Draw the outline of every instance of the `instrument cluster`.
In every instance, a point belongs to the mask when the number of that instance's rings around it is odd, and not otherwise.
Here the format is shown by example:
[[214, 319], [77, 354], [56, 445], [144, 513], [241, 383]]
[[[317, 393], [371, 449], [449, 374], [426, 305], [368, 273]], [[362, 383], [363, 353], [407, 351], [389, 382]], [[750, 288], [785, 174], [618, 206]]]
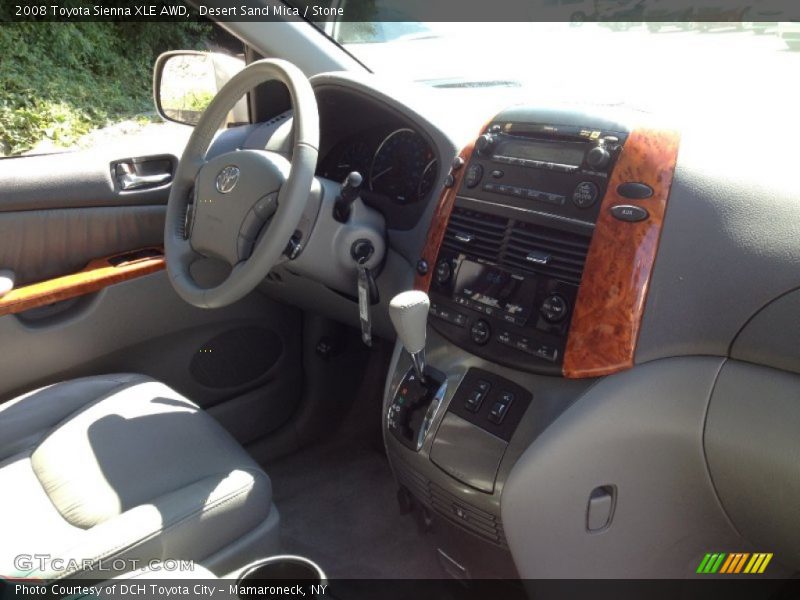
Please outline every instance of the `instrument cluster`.
[[389, 132], [372, 130], [343, 140], [336, 144], [322, 161], [319, 175], [335, 181], [343, 181], [351, 171], [358, 171], [364, 178], [364, 188], [377, 197], [384, 198], [397, 205], [408, 205], [427, 198], [435, 183], [438, 172], [438, 162], [432, 148], [421, 134], [411, 128], [398, 128]]

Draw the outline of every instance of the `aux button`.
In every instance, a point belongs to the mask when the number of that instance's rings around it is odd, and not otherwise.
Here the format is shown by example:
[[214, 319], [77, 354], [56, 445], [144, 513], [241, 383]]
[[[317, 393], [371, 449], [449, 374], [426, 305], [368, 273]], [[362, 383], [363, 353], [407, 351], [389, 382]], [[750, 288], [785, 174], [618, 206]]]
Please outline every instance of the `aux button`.
[[614, 205], [610, 210], [614, 217], [619, 220], [629, 222], [637, 222], [642, 221], [648, 218], [649, 214], [646, 209], [633, 205]]

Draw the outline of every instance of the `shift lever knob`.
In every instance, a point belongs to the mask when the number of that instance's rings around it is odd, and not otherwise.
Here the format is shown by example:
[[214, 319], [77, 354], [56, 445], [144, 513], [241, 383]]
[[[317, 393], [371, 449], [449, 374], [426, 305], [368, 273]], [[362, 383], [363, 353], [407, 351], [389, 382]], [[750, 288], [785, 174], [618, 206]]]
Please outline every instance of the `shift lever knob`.
[[411, 356], [415, 370], [420, 380], [424, 382], [426, 332], [427, 318], [430, 305], [428, 295], [422, 291], [412, 290], [398, 294], [391, 300], [389, 310], [390, 318], [396, 330], [400, 341]]

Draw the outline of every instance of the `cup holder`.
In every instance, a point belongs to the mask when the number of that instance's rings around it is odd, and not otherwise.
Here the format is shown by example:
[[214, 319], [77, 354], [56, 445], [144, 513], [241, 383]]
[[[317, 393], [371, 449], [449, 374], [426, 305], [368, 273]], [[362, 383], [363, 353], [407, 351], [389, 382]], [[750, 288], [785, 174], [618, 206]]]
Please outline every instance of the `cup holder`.
[[282, 585], [299, 585], [311, 592], [310, 597], [315, 595], [316, 589], [308, 586], [327, 585], [328, 581], [326, 575], [316, 563], [304, 557], [291, 555], [279, 555], [256, 561], [243, 568], [237, 580], [238, 595], [241, 600], [259, 600], [263, 598], [272, 597], [261, 588], [269, 586], [270, 582], [278, 582]]

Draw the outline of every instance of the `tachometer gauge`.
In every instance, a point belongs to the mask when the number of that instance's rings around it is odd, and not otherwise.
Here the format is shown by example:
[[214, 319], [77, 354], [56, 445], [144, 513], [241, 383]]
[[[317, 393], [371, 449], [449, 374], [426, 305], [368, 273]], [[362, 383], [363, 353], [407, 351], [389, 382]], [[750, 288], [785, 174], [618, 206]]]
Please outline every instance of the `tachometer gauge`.
[[419, 198], [419, 191], [426, 167], [433, 159], [433, 153], [421, 135], [410, 129], [403, 128], [390, 133], [379, 146], [373, 159], [369, 177], [370, 190], [382, 194], [401, 204], [413, 202]]
[[366, 142], [360, 141], [351, 141], [340, 145], [332, 154], [332, 158], [327, 161], [326, 169], [322, 176], [341, 183], [350, 172], [357, 171], [363, 174], [366, 173], [372, 159], [372, 151], [370, 147]]
[[430, 191], [434, 186], [437, 173], [437, 169], [438, 163], [436, 159], [429, 162], [426, 166], [421, 177], [417, 192], [417, 199], [424, 200], [428, 195]]

